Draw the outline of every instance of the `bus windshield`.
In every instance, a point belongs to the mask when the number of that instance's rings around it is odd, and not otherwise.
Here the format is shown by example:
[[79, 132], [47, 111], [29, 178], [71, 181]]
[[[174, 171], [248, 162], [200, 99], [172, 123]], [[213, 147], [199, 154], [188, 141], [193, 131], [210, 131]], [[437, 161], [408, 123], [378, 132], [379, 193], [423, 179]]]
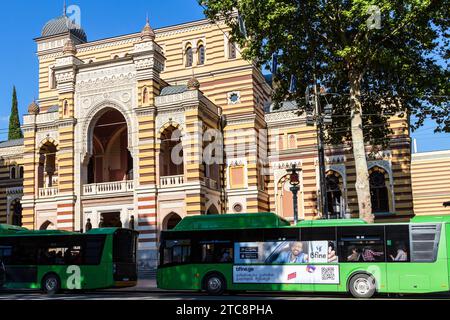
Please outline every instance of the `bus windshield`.
[[114, 234], [113, 251], [113, 262], [118, 263], [136, 263], [137, 240], [138, 238], [137, 233], [130, 230], [120, 229]]

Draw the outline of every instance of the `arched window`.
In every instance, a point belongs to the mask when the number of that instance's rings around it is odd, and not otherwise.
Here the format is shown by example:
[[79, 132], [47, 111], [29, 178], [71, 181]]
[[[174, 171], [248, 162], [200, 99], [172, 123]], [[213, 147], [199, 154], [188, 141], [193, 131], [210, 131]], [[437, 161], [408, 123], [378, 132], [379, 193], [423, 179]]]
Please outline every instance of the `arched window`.
[[143, 93], [143, 103], [144, 105], [148, 103], [149, 101], [148, 92], [148, 88], [146, 88], [148, 87], [144, 88]]
[[231, 59], [235, 59], [237, 55], [236, 54], [237, 50], [236, 48], [236, 44], [234, 42], [230, 41], [228, 43], [228, 58]]
[[343, 207], [343, 196], [342, 194], [340, 177], [337, 173], [331, 172], [326, 178], [327, 186], [327, 198], [328, 210], [330, 217], [335, 218], [343, 217], [342, 216], [344, 208]]
[[169, 126], [161, 135], [161, 146], [159, 158], [160, 168], [160, 177], [168, 177], [179, 176], [184, 175], [184, 158], [183, 147], [181, 137], [181, 131], [177, 128], [173, 126]]
[[55, 182], [57, 178], [57, 166], [56, 161], [57, 147], [52, 143], [48, 142], [42, 146], [40, 150], [39, 164], [38, 169], [38, 184], [39, 188], [49, 188], [53, 187]]
[[284, 135], [280, 135], [278, 139], [278, 150], [281, 151], [285, 149], [284, 144]]
[[198, 64], [200, 65], [204, 65], [205, 63], [205, 57], [206, 53], [204, 45], [201, 42], [198, 46]]
[[49, 69], [49, 88], [52, 89], [56, 89], [57, 84], [56, 75], [54, 68], [54, 66], [50, 66]]
[[289, 136], [289, 148], [292, 149], [296, 149], [297, 147], [297, 142], [296, 135], [293, 134]]
[[16, 179], [16, 167], [12, 167], [10, 173], [10, 178], [12, 179]]
[[377, 170], [370, 173], [370, 187], [372, 207], [372, 211], [375, 213], [385, 212], [389, 212], [389, 202], [388, 189], [386, 185], [386, 179], [384, 171]]
[[68, 102], [69, 101], [65, 100], [63, 106], [63, 115], [66, 116], [68, 115], [69, 109]]
[[12, 225], [21, 227], [22, 225], [22, 206], [19, 200], [17, 200], [13, 202], [12, 207], [13, 211], [12, 212], [12, 219], [11, 221]]
[[19, 178], [22, 179], [24, 178], [24, 167], [22, 166], [20, 166], [19, 171]]
[[189, 43], [186, 47], [185, 51], [186, 67], [192, 67], [193, 65], [193, 50], [191, 45]]

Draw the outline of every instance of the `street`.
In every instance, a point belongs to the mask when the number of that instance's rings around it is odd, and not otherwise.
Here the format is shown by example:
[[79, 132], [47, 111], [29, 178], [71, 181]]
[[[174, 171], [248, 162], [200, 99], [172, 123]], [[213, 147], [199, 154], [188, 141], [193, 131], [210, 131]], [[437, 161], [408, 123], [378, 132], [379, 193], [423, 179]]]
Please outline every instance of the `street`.
[[[0, 291], [0, 301], [6, 301], [13, 300], [18, 301], [22, 300], [29, 301], [46, 301], [56, 300], [79, 301], [87, 300], [100, 301], [110, 300], [117, 301], [121, 300], [134, 301], [147, 301], [156, 300], [179, 301], [241, 301], [270, 301], [287, 300], [314, 301], [321, 300], [336, 301], [355, 300], [348, 295], [342, 294], [329, 294], [323, 293], [319, 294], [309, 293], [279, 293], [273, 292], [269, 293], [253, 292], [234, 294], [228, 294], [216, 297], [208, 295], [204, 293], [160, 290], [156, 288], [156, 284], [154, 280], [140, 280], [137, 286], [133, 288], [102, 290], [89, 292], [77, 292], [73, 293], [63, 292], [60, 294], [51, 296], [43, 294], [39, 291], [13, 290]], [[450, 300], [450, 293], [448, 294], [416, 295], [409, 295], [397, 296], [379, 295], [370, 300], [381, 301], [436, 300]]]
[[[99, 291], [90, 293], [60, 294], [54, 296], [50, 296], [37, 292], [12, 291], [0, 293], [0, 301], [9, 301], [13, 300], [18, 301], [61, 300], [81, 301], [86, 300], [99, 301], [106, 300], [121, 301], [125, 300], [132, 301], [165, 300], [174, 301], [219, 301], [223, 300], [232, 301], [257, 301], [296, 300], [304, 301], [325, 300], [355, 300], [347, 295], [335, 295], [295, 294], [285, 294], [272, 293], [268, 294], [256, 293], [251, 293], [235, 295], [226, 295], [219, 297], [211, 297], [205, 294], [195, 293], [167, 292], [159, 292], [154, 291], [142, 292], [118, 290], [119, 291]], [[450, 300], [450, 295], [413, 295], [398, 297], [390, 297], [383, 295], [370, 299], [376, 301], [401, 301], [424, 300]]]

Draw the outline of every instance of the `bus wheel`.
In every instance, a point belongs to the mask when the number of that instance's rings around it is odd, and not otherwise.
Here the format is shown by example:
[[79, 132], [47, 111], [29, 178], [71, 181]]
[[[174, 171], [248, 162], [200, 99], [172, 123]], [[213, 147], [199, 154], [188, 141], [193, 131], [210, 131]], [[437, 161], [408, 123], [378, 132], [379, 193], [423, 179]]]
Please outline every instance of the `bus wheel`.
[[206, 275], [204, 282], [204, 287], [208, 294], [211, 295], [223, 295], [226, 289], [226, 283], [224, 277], [219, 274], [215, 274]]
[[366, 274], [356, 274], [350, 281], [349, 286], [349, 290], [353, 297], [360, 299], [368, 299], [373, 297], [376, 291], [376, 285], [374, 277], [370, 275]]
[[52, 294], [56, 294], [60, 291], [61, 285], [59, 277], [55, 274], [49, 274], [44, 277], [44, 278], [42, 282], [42, 288], [45, 293], [52, 295]]

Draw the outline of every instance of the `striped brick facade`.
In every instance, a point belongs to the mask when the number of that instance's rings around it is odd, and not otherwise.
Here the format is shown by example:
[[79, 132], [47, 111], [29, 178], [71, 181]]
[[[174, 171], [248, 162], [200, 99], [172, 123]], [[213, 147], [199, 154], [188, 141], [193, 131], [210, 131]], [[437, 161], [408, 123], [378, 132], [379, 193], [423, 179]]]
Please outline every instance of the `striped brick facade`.
[[[242, 59], [238, 49], [236, 57], [229, 56], [228, 28], [223, 22], [217, 25], [204, 20], [155, 30], [155, 40], [150, 34], [138, 33], [85, 43], [69, 33], [37, 38], [39, 65], [39, 110], [30, 109], [24, 120], [25, 139], [16, 153], [0, 147], [0, 222], [5, 222], [6, 186], [23, 186], [23, 223], [25, 227], [37, 229], [49, 227], [72, 231], [83, 231], [88, 219], [97, 228], [106, 214], [115, 214], [123, 227], [130, 227], [134, 218], [134, 227], [139, 230], [140, 267], [147, 270], [156, 264], [159, 232], [185, 216], [209, 213], [276, 212], [288, 219], [292, 219], [292, 213], [281, 208], [287, 201], [282, 191], [286, 182], [286, 169], [295, 163], [302, 169], [299, 205], [302, 217], [309, 219], [318, 218], [318, 186], [317, 143], [314, 128], [306, 127], [305, 120], [290, 111], [268, 112], [265, 108], [270, 99], [271, 88], [261, 73], [250, 63]], [[394, 119], [392, 123], [395, 133], [389, 150], [377, 154], [368, 162], [374, 165], [367, 170], [385, 170], [391, 196], [390, 204], [400, 218], [411, 215], [410, 151], [407, 124], [404, 119]], [[114, 153], [128, 152], [132, 170], [124, 181], [109, 181], [105, 183], [90, 183], [94, 154], [97, 123], [104, 115], [121, 114], [121, 123], [127, 131], [126, 147], [113, 149]], [[327, 150], [328, 172], [339, 172], [345, 183], [345, 196], [349, 215], [357, 215], [357, 207], [353, 160], [350, 146], [338, 146]], [[169, 130], [179, 130], [183, 153], [183, 170], [174, 176], [163, 174], [163, 138]], [[203, 137], [210, 130], [220, 130], [225, 148], [223, 163], [209, 167], [202, 162], [208, 143]], [[43, 186], [41, 169], [52, 154], [44, 151], [47, 146], [55, 149], [57, 177]], [[6, 177], [12, 160], [24, 166], [24, 179], [9, 183]], [[205, 63], [200, 65], [195, 48], [202, 43], [206, 49]], [[186, 66], [185, 46], [194, 48], [193, 67]], [[194, 74], [201, 86], [185, 87]], [[284, 136], [285, 145], [280, 147], [280, 136]]]
[[412, 179], [412, 184], [414, 199], [414, 210], [416, 214], [425, 215], [450, 214], [450, 207], [444, 208], [443, 204], [450, 201], [450, 186], [448, 182], [450, 179], [450, 151], [439, 151], [435, 152], [416, 153], [412, 155], [412, 163], [411, 167]]

